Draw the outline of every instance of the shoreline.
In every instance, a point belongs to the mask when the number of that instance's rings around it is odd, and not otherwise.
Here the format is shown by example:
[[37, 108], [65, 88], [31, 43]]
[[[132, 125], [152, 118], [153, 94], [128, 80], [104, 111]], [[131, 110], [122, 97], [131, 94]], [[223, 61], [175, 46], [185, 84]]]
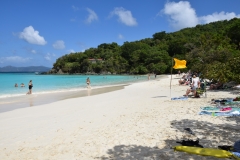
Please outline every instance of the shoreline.
[[84, 89], [77, 91], [54, 92], [53, 93], [37, 94], [25, 95], [21, 96], [13, 97], [2, 98], [1, 102], [0, 103], [0, 113], [9, 111], [22, 108], [38, 106], [39, 105], [47, 104], [55, 102], [73, 98], [89, 96], [106, 93], [122, 89], [125, 87], [123, 86], [127, 86], [127, 84], [123, 85], [124, 84], [120, 85], [108, 86], [104, 87], [91, 89]]
[[[72, 90], [56, 91], [44, 93], [34, 93], [30, 95], [21, 95], [9, 97], [4, 97], [0, 98], [0, 113], [22, 108], [38, 106], [39, 105], [47, 104], [67, 99], [75, 98], [80, 97], [91, 96], [110, 92], [122, 89], [126, 86], [131, 85], [137, 83], [141, 83], [149, 80], [144, 80], [146, 81], [140, 81], [129, 83], [129, 82], [125, 84], [121, 83], [112, 85], [98, 86], [92, 87], [91, 89], [83, 88], [76, 89]], [[168, 75], [159, 75], [158, 78], [150, 80], [157, 80], [165, 77]]]
[[[78, 84], [65, 86], [55, 87], [46, 88], [39, 86], [33, 88], [33, 93], [36, 94], [42, 94], [66, 92], [73, 91], [78, 91], [85, 90], [86, 88], [85, 79], [83, 84], [82, 82]], [[141, 78], [137, 79], [134, 78], [136, 77], [131, 77], [128, 75], [125, 76], [130, 78], [128, 80], [118, 81], [111, 81], [104, 83], [100, 83], [96, 82], [96, 83], [93, 82], [92, 88], [101, 88], [111, 86], [122, 85], [129, 84], [146, 81], [147, 77], [145, 75], [141, 75]], [[14, 97], [24, 96], [28, 91], [28, 86], [22, 87], [18, 86], [20, 87], [13, 87], [14, 91], [10, 92], [12, 91], [10, 90], [6, 92], [6, 91], [0, 94], [0, 101], [5, 98]], [[109, 76], [117, 76], [115, 75], [106, 75]], [[162, 77], [162, 75], [158, 75], [161, 77]], [[123, 76], [125, 75], [120, 75]], [[94, 74], [93, 76], [95, 76]]]

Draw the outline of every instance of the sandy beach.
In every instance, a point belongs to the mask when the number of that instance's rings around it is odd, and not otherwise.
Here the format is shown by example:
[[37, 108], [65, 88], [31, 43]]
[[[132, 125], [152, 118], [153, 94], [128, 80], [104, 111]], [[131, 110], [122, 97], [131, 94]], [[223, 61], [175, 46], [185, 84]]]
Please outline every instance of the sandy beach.
[[[159, 159], [160, 160], [188, 160], [192, 159], [209, 160], [219, 159], [212, 157], [206, 157], [174, 151], [172, 147], [179, 145], [176, 141], [186, 139], [195, 139], [199, 138], [199, 143], [205, 147], [217, 148], [220, 145], [232, 145], [235, 141], [240, 140], [240, 134], [239, 117], [220, 117], [205, 115], [199, 115], [200, 107], [209, 106], [212, 98], [233, 98], [237, 96], [237, 92], [227, 91], [211, 91], [207, 92], [207, 97], [195, 98], [188, 98], [188, 100], [171, 100], [172, 97], [178, 97], [184, 95], [188, 86], [178, 86], [179, 77], [173, 75], [170, 91], [170, 75], [160, 79], [143, 82], [121, 87], [110, 92], [104, 92], [100, 94], [93, 94], [90, 96], [73, 96], [54, 102], [26, 107], [11, 109], [0, 113], [0, 160], [87, 160], [98, 159], [107, 160], [114, 159], [118, 160], [122, 159], [126, 160], [130, 159], [145, 160]], [[190, 128], [195, 132], [196, 136], [187, 133], [183, 128]]]

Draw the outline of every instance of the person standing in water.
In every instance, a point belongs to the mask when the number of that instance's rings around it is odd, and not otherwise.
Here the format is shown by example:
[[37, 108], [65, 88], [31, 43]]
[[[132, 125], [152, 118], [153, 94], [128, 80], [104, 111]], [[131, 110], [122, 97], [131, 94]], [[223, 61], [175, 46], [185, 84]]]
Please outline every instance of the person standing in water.
[[27, 94], [32, 94], [32, 86], [33, 88], [32, 80], [30, 80], [28, 85], [29, 87], [29, 92], [28, 90]]
[[90, 84], [91, 82], [90, 83], [90, 78], [88, 77], [86, 81], [87, 85], [87, 88], [91, 88]]

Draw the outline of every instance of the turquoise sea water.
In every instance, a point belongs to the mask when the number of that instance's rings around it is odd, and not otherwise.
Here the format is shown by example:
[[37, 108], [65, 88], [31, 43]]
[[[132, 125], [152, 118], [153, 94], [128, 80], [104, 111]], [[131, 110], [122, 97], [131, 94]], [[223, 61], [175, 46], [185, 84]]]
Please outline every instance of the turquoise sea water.
[[[147, 76], [137, 76], [129, 75], [125, 76], [119, 75], [37, 75], [34, 73], [0, 73], [0, 98], [17, 96], [24, 95], [28, 92], [28, 84], [30, 80], [32, 80], [33, 86], [32, 90], [33, 94], [41, 94], [53, 92], [71, 91], [78, 90], [86, 89], [86, 80], [88, 76], [91, 81], [92, 88], [95, 88], [120, 84], [126, 84], [143, 81], [147, 81]], [[25, 84], [25, 88], [20, 86], [21, 82]], [[14, 87], [15, 83], [17, 83], [19, 87]]]

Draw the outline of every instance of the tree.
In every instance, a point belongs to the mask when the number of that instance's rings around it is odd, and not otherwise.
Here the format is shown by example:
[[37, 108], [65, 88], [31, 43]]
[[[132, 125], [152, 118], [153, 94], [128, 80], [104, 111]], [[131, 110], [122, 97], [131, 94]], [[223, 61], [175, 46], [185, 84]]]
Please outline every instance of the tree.
[[[200, 36], [198, 44], [195, 44], [189, 43], [184, 46], [190, 51], [186, 54], [186, 58], [191, 69], [197, 71], [201, 71], [205, 76], [210, 74], [209, 73], [209, 65], [207, 64], [214, 64], [213, 68], [217, 66], [217, 64], [221, 63], [225, 63], [230, 59], [233, 57], [231, 52], [232, 48], [233, 47], [229, 44], [231, 40], [227, 37], [215, 34], [207, 33], [209, 34], [203, 34]], [[207, 65], [208, 67], [205, 66]], [[214, 74], [216, 73], [211, 73]]]
[[90, 63], [88, 59], [84, 59], [82, 63], [80, 65], [80, 71], [81, 73], [85, 73], [91, 71], [92, 71], [91, 61]]
[[[90, 71], [98, 73], [107, 72], [120, 74], [124, 73], [137, 74], [145, 74], [151, 72], [159, 74], [166, 73], [170, 73], [172, 69], [172, 58], [185, 59], [187, 60], [187, 67], [193, 71], [200, 71], [205, 78], [220, 80], [223, 82], [232, 80], [239, 81], [239, 76], [240, 72], [239, 69], [240, 45], [240, 19], [234, 18], [235, 19], [220, 21], [202, 25], [198, 25], [195, 27], [182, 29], [176, 32], [168, 33], [164, 31], [153, 34], [152, 38], [146, 38], [136, 41], [130, 42], [126, 42], [121, 46], [114, 42], [101, 44], [96, 48], [90, 48], [82, 52], [71, 53], [58, 58], [52, 67], [57, 70], [61, 69], [65, 72], [76, 73], [76, 72], [85, 73]], [[104, 62], [93, 64], [88, 61], [89, 58], [102, 58]]]

